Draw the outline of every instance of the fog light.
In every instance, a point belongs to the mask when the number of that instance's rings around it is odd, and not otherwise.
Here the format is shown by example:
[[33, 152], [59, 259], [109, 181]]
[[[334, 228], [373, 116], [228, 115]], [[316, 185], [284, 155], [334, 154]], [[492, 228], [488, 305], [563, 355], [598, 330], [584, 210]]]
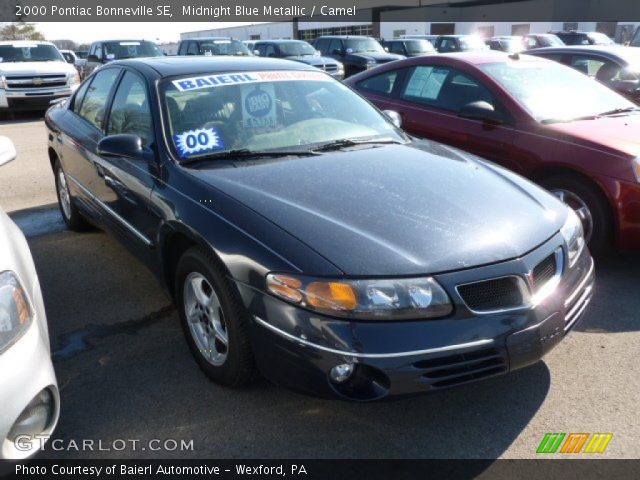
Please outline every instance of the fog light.
[[333, 367], [330, 371], [330, 378], [334, 383], [341, 384], [347, 381], [353, 374], [355, 370], [355, 364], [341, 364]]
[[51, 393], [48, 389], [44, 389], [28, 404], [14, 424], [7, 436], [9, 440], [14, 441], [18, 437], [24, 435], [34, 436], [41, 434], [49, 428], [52, 422], [55, 411], [54, 401]]

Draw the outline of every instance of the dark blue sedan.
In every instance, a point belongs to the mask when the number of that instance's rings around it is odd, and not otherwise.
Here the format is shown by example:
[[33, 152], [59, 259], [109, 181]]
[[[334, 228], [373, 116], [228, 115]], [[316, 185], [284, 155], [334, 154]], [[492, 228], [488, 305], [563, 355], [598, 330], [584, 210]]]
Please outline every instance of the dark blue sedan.
[[111, 232], [157, 275], [176, 302], [188, 345], [205, 374], [223, 386], [246, 385], [256, 368], [275, 383], [318, 395], [360, 400], [439, 389], [505, 373], [535, 363], [564, 337], [580, 318], [591, 298], [594, 280], [593, 265], [577, 216], [551, 195], [517, 175], [449, 146], [410, 138], [397, 127], [398, 115], [380, 112], [352, 90], [316, 68], [287, 60], [245, 58], [155, 58], [111, 62], [92, 74], [68, 101], [52, 107], [46, 115], [50, 158], [63, 217], [71, 230], [82, 230], [92, 223]]

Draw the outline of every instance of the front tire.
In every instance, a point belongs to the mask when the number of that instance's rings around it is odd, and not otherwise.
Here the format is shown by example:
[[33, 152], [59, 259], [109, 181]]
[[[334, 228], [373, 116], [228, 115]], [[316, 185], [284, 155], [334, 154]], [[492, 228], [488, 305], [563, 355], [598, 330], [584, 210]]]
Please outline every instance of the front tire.
[[203, 249], [198, 247], [193, 247], [183, 254], [178, 263], [175, 278], [175, 288], [177, 304], [184, 334], [190, 349], [199, 366], [210, 379], [219, 384], [232, 387], [239, 387], [247, 384], [254, 375], [254, 361], [247, 333], [248, 316], [235, 289], [222, 270], [215, 258]]
[[582, 222], [588, 247], [593, 254], [603, 254], [611, 250], [613, 235], [613, 221], [610, 209], [602, 195], [598, 190], [596, 186], [578, 177], [571, 175], [558, 175], [541, 181], [541, 185], [574, 210]]
[[54, 169], [56, 192], [58, 200], [58, 204], [64, 221], [69, 229], [77, 232], [84, 231], [90, 228], [89, 224], [81, 214], [75, 205], [69, 189], [67, 178], [59, 160], [55, 161]]

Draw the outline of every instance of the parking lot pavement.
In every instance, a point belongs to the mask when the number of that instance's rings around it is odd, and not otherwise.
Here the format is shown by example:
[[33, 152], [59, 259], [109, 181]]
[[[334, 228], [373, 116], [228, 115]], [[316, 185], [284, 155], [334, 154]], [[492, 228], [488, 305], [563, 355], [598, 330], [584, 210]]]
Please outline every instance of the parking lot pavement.
[[[635, 289], [640, 283], [640, 257], [619, 255], [598, 264], [598, 287], [590, 310], [572, 334], [543, 360], [530, 368], [484, 382], [427, 395], [369, 404], [322, 400], [300, 395], [260, 380], [247, 390], [229, 390], [209, 382], [193, 361], [180, 330], [177, 314], [151, 274], [111, 237], [99, 231], [77, 234], [65, 231], [52, 209], [25, 210], [26, 205], [14, 202], [20, 224], [28, 232], [45, 299], [62, 402], [62, 415], [55, 435], [57, 448], [70, 447], [64, 451], [46, 451], [44, 457], [310, 458], [511, 458], [532, 457], [545, 432], [612, 432], [614, 436], [603, 457], [640, 458], [640, 361], [640, 297]], [[147, 441], [154, 439], [193, 442], [193, 451], [149, 451]], [[105, 450], [122, 439], [138, 441], [135, 452], [130, 441], [125, 451]], [[72, 445], [94, 439], [94, 452], [79, 453]], [[46, 166], [46, 159], [32, 158], [33, 163]], [[0, 171], [0, 192], [4, 186], [4, 167]], [[43, 196], [43, 205], [52, 202]]]
[[14, 142], [18, 153], [18, 159], [0, 168], [0, 207], [8, 212], [52, 203], [56, 201], [55, 189], [47, 152], [46, 131], [41, 114], [29, 113], [20, 113], [11, 121], [0, 121], [0, 135], [7, 136]]

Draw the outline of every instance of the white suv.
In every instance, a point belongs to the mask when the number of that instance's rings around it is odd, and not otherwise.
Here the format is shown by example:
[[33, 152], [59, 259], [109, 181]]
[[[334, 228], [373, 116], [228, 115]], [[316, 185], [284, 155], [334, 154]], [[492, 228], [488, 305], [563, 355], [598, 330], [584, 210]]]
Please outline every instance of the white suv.
[[1, 41], [0, 46], [0, 113], [21, 110], [42, 110], [47, 109], [52, 100], [70, 96], [80, 83], [80, 79], [77, 71], [73, 65], [66, 62], [59, 50], [52, 43], [39, 41]]

